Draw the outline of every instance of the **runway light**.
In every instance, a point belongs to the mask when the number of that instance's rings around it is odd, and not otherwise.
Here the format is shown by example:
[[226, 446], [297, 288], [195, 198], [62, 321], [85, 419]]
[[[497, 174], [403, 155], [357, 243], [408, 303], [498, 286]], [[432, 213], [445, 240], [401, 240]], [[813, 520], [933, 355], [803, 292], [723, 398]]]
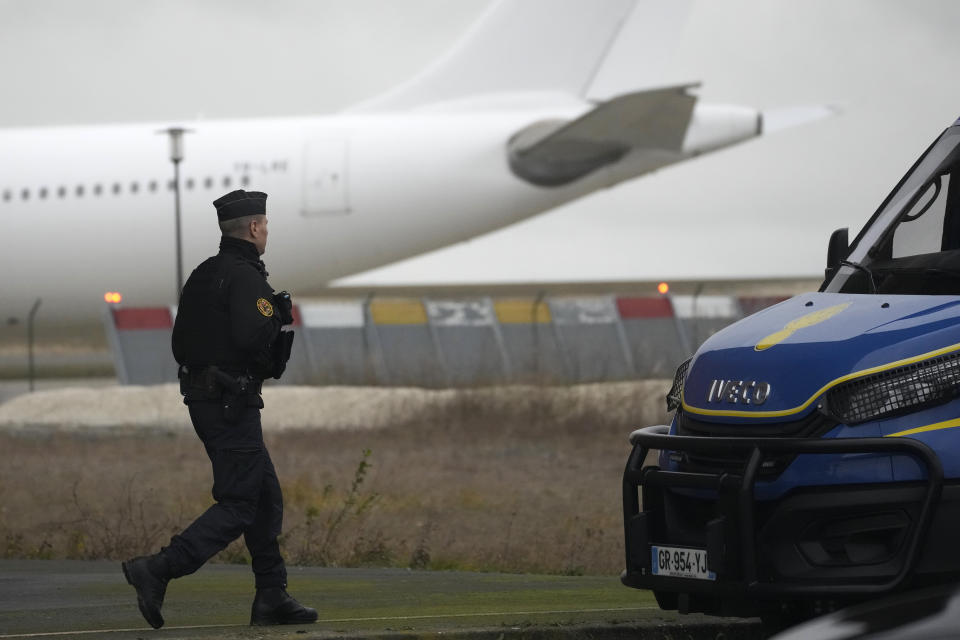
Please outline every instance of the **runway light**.
[[122, 295], [118, 292], [108, 292], [104, 294], [104, 299], [106, 303], [113, 304], [119, 304], [122, 300]]
[[660, 294], [664, 295], [668, 293], [669, 289], [669, 285], [666, 282], [662, 282], [658, 284], [657, 289]]

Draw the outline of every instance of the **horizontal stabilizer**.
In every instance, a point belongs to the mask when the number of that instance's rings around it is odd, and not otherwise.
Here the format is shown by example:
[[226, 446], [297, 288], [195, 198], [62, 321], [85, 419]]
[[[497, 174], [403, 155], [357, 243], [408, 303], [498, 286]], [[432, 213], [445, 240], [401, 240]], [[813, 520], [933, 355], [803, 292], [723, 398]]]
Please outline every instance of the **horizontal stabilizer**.
[[572, 122], [552, 121], [534, 123], [513, 136], [508, 144], [510, 166], [515, 174], [531, 183], [541, 186], [558, 186], [569, 183], [602, 167], [616, 162], [634, 149], [645, 149], [681, 152], [696, 100], [688, 91], [692, 84], [626, 94], [605, 102]]

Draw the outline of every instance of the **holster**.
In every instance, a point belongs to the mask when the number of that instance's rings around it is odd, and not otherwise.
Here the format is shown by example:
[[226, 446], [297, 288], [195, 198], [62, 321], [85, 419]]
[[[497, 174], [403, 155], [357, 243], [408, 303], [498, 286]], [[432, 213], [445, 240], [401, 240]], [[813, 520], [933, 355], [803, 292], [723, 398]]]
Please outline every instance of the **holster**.
[[244, 409], [249, 406], [263, 406], [258, 403], [251, 403], [252, 397], [258, 397], [261, 390], [261, 380], [243, 374], [238, 376], [228, 373], [213, 365], [195, 371], [182, 364], [178, 371], [181, 394], [185, 397], [185, 401], [198, 400], [216, 401], [222, 403], [224, 411], [224, 420], [229, 423], [235, 423], [240, 417]]

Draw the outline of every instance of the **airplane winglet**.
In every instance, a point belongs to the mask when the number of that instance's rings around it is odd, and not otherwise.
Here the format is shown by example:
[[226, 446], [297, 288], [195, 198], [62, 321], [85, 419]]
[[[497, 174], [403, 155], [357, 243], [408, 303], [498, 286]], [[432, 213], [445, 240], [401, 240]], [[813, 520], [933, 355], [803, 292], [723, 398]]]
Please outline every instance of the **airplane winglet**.
[[514, 134], [508, 143], [508, 156], [511, 169], [519, 177], [537, 186], [557, 186], [569, 183], [602, 167], [617, 162], [634, 149], [659, 150], [680, 153], [697, 98], [688, 91], [698, 85], [682, 85], [627, 94], [605, 102], [575, 120], [538, 122]]

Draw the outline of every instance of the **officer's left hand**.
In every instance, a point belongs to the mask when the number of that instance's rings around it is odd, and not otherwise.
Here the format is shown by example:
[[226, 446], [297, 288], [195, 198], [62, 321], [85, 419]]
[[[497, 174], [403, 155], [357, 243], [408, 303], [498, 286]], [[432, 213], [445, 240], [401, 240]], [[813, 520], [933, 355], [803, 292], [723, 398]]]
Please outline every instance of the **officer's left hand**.
[[292, 311], [292, 302], [291, 295], [286, 291], [281, 291], [281, 292], [274, 294], [274, 304], [283, 325], [288, 325], [294, 322]]

